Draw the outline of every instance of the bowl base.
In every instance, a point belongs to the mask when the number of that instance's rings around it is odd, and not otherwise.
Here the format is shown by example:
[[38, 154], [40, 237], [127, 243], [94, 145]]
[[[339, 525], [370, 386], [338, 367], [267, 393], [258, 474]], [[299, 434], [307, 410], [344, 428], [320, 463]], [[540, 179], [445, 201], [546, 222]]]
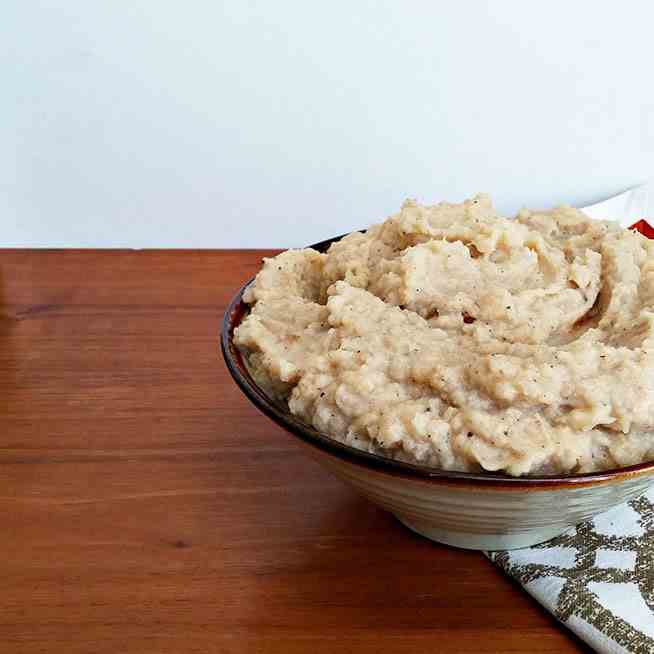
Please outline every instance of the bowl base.
[[480, 534], [459, 532], [439, 527], [430, 523], [418, 521], [398, 514], [393, 514], [401, 523], [411, 530], [431, 540], [454, 547], [476, 550], [507, 550], [523, 548], [544, 542], [563, 533], [568, 527], [561, 527], [540, 529], [510, 534]]

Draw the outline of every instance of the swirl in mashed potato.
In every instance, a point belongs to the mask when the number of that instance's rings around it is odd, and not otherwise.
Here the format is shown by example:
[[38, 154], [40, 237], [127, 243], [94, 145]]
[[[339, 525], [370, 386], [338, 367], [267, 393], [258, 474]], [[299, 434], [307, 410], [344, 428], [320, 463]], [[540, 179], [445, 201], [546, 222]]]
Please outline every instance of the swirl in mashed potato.
[[422, 206], [408, 200], [399, 213], [363, 233], [355, 232], [333, 244], [325, 254], [309, 249], [291, 250], [267, 260], [243, 298], [252, 309], [235, 333], [235, 342], [245, 352], [258, 380], [272, 393], [283, 397], [294, 415], [335, 439], [361, 449], [440, 469], [468, 471], [499, 471], [512, 475], [592, 472], [654, 459], [654, 242], [611, 223], [591, 220], [578, 210], [565, 207], [550, 211], [523, 211], [513, 220], [497, 216], [487, 195], [479, 195], [463, 203]]

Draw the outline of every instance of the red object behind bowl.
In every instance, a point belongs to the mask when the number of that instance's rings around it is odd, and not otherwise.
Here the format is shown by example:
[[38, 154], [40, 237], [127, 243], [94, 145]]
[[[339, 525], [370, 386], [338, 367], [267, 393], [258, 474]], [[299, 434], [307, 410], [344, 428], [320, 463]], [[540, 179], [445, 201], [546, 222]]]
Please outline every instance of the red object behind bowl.
[[630, 230], [633, 230], [638, 232], [650, 239], [654, 239], [654, 229], [645, 219], [641, 219], [629, 227]]

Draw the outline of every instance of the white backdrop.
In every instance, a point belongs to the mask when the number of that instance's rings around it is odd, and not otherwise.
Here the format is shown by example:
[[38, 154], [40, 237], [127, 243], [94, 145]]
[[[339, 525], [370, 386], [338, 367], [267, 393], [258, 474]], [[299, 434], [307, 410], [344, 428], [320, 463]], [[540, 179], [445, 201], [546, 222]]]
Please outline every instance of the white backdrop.
[[654, 4], [644, 1], [601, 2], [474, 0], [443, 2], [308, 2], [61, 0], [57, 2], [5, 2], [0, 21], [0, 220], [2, 245], [172, 247], [299, 246], [385, 218], [408, 196], [427, 202], [460, 199], [481, 189], [492, 193], [500, 210], [510, 213], [522, 205], [542, 207], [563, 202], [585, 204], [654, 176]]

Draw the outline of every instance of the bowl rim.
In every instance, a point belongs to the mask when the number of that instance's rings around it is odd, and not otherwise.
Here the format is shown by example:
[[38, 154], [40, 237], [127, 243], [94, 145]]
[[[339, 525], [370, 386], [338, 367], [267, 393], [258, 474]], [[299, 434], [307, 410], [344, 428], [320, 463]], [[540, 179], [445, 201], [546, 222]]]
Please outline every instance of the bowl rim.
[[[241, 353], [233, 342], [233, 332], [247, 314], [248, 306], [242, 300], [243, 294], [254, 281], [254, 276], [241, 286], [228, 305], [223, 318], [220, 335], [221, 351], [228, 370], [236, 384], [249, 400], [263, 413], [280, 426], [306, 443], [346, 462], [408, 479], [430, 483], [478, 485], [526, 490], [549, 489], [560, 487], [577, 487], [617, 482], [633, 477], [654, 473], [654, 461], [589, 473], [545, 476], [516, 477], [490, 472], [468, 472], [444, 470], [397, 460], [361, 450], [336, 440], [301, 421], [270, 398], [254, 380], [247, 369]], [[343, 234], [306, 247], [323, 252], [347, 234]]]

